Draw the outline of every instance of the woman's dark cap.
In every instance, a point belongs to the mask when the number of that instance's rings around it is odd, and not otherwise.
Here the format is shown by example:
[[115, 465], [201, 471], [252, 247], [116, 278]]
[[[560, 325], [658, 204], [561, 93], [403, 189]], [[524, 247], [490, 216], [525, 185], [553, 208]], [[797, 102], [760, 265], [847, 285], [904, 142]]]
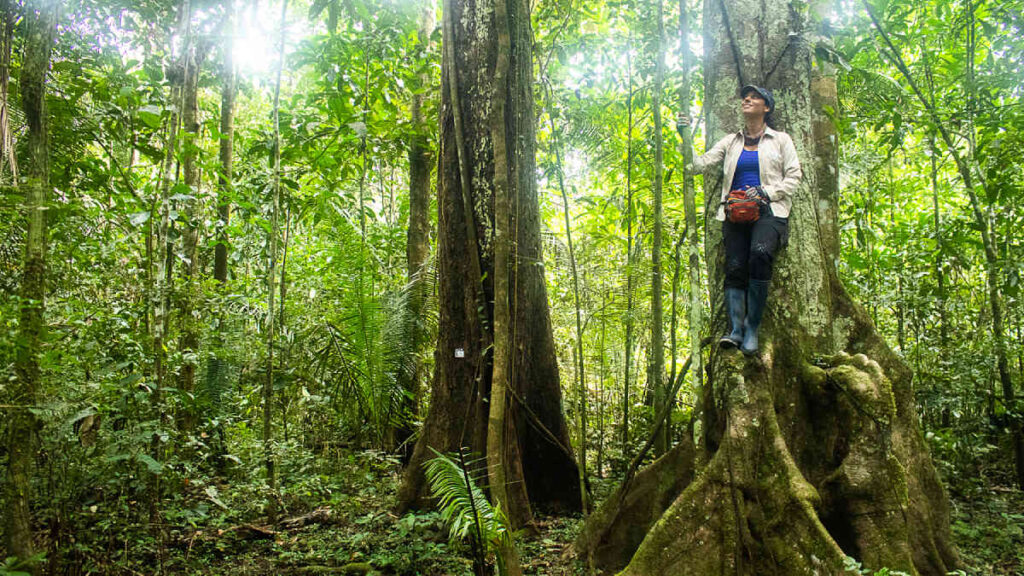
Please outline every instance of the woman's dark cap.
[[740, 98], [744, 98], [749, 92], [754, 92], [764, 99], [768, 107], [770, 112], [774, 112], [775, 108], [775, 100], [771, 92], [764, 88], [754, 85], [746, 85], [741, 90]]

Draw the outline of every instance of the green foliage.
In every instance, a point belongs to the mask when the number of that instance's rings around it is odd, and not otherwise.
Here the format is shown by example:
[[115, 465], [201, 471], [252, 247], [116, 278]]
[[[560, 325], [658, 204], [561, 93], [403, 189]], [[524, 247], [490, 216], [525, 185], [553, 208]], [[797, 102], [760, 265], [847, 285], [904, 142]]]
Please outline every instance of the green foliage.
[[953, 511], [952, 530], [960, 543], [963, 560], [971, 573], [1012, 573], [1024, 563], [1024, 516], [1021, 512], [1024, 502], [1019, 492], [1001, 492], [995, 496], [978, 489], [971, 498], [965, 500]]
[[[239, 77], [233, 186], [219, 189], [221, 2], [192, 2], [194, 38], [210, 51], [200, 70], [200, 135], [192, 144], [204, 177], [198, 189], [183, 186], [178, 168], [183, 142], [167, 142], [169, 121], [179, 104], [172, 95], [180, 2], [167, 0], [78, 0], [66, 4], [48, 83], [52, 163], [45, 344], [41, 366], [35, 520], [47, 529], [47, 561], [54, 572], [133, 573], [168, 559], [167, 570], [209, 574], [203, 562], [248, 543], [234, 536], [206, 539], [218, 531], [259, 521], [269, 492], [262, 470], [260, 387], [265, 378], [266, 277], [270, 220], [272, 75], [248, 69]], [[251, 546], [241, 566], [261, 571], [261, 553], [288, 566], [363, 563], [399, 574], [467, 572], [464, 543], [444, 542], [443, 522], [454, 540], [488, 543], [511, 534], [483, 495], [483, 467], [469, 471], [449, 456], [432, 461], [444, 513], [419, 513], [392, 520], [385, 511], [396, 481], [391, 431], [422, 419], [426, 395], [411, 399], [402, 384], [418, 366], [423, 383], [433, 374], [433, 350], [413, 344], [412, 333], [436, 334], [436, 288], [418, 318], [409, 317], [404, 234], [409, 213], [407, 144], [415, 134], [437, 143], [440, 108], [440, 26], [429, 49], [418, 33], [418, 2], [312, 0], [292, 5], [280, 112], [284, 169], [281, 241], [288, 232], [275, 367], [272, 454], [279, 466], [281, 510], [294, 514], [328, 504], [347, 520], [344, 526]], [[839, 108], [830, 112], [840, 138], [841, 278], [915, 374], [916, 406], [939, 471], [957, 502], [953, 530], [970, 564], [995, 573], [1017, 573], [1024, 564], [1019, 501], [996, 497], [1013, 476], [1005, 430], [1022, 409], [1004, 402], [996, 383], [983, 247], [963, 186], [945, 148], [931, 145], [935, 125], [885, 53], [864, 12], [849, 5], [831, 18], [832, 44], [817, 52], [839, 66]], [[542, 1], [534, 5], [537, 165], [551, 316], [564, 383], [573, 372], [574, 311], [559, 182], [564, 178], [580, 275], [588, 419], [587, 450], [596, 493], [607, 492], [650, 425], [651, 410], [645, 404], [649, 327], [651, 239], [653, 22], [643, 3]], [[1024, 245], [1019, 234], [1024, 224], [1024, 108], [1019, 103], [1024, 54], [1023, 1], [895, 0], [875, 4], [913, 76], [987, 184], [982, 210], [992, 218], [1014, 384], [1024, 379]], [[22, 195], [4, 172], [0, 189], [0, 382], [14, 378], [24, 228]], [[677, 139], [666, 121], [666, 257], [683, 231]], [[156, 263], [169, 264], [170, 303], [190, 299], [192, 318], [169, 315], [163, 350], [155, 350]], [[18, 156], [26, 154], [18, 88], [22, 20], [17, 19], [10, 79], [9, 128]], [[276, 28], [276, 2], [236, 2], [239, 27]], [[180, 286], [185, 226], [199, 226], [198, 275], [193, 291]], [[627, 321], [632, 324], [631, 445], [621, 443]], [[228, 235], [230, 279], [221, 287], [211, 277], [220, 231]], [[697, 116], [703, 99], [675, 104], [673, 58], [662, 117], [684, 108]], [[160, 199], [167, 145], [175, 145], [168, 205]], [[195, 352], [182, 353], [179, 339], [187, 322], [198, 328], [200, 343]], [[185, 365], [198, 366], [196, 391], [180, 390], [176, 379]], [[673, 423], [686, 422], [696, 392], [684, 388]], [[568, 418], [575, 422], [581, 402], [576, 387], [563, 388]], [[160, 246], [155, 235], [163, 208], [170, 214], [169, 246]], [[421, 126], [409, 121], [413, 94], [426, 95]], [[689, 347], [685, 314], [680, 314], [677, 361]], [[200, 416], [195, 430], [178, 425], [186, 410]], [[234, 208], [229, 222], [222, 221], [215, 208], [223, 200]], [[0, 574], [25, 571], [8, 558]], [[154, 362], [166, 352], [160, 383]], [[700, 89], [703, 71], [696, 69], [691, 84]], [[666, 258], [665, 279], [676, 267]]]
[[16, 557], [9, 557], [0, 563], [0, 576], [31, 576], [31, 570], [36, 566], [45, 561], [46, 554], [45, 553], [39, 553], [28, 559], [21, 560]]
[[[1019, 417], [1020, 407], [1005, 406], [997, 384], [989, 293], [985, 273], [986, 261], [978, 226], [962, 182], [933, 121], [890, 60], [863, 12], [840, 13], [834, 43], [851, 70], [839, 75], [840, 113], [835, 117], [843, 146], [840, 175], [843, 255], [839, 267], [846, 286], [864, 303], [881, 332], [915, 370], [915, 391], [921, 419], [945, 477], [960, 493], [973, 494], [995, 483], [1009, 483], [1013, 464], [1005, 431], [1011, 419]], [[980, 199], [999, 247], [996, 282], [1006, 306], [1004, 326], [1011, 363], [1021, 358], [1019, 276], [1021, 215], [1019, 207], [1024, 191], [1019, 162], [1005, 157], [1006, 143], [1018, 141], [1014, 127], [1024, 121], [1024, 112], [1015, 103], [1020, 80], [1007, 75], [1007, 69], [1021, 69], [1019, 2], [998, 3], [918, 0], [880, 5], [881, 20], [915, 80], [955, 138], [958, 151], [983, 173], [989, 197]], [[1013, 378], [1022, 378], [1018, 365]]]
[[844, 568], [848, 573], [852, 573], [861, 576], [909, 576], [906, 572], [884, 568], [874, 571], [864, 568], [861, 563], [848, 555], [845, 559]]
[[450, 456], [434, 451], [436, 456], [424, 464], [432, 494], [437, 498], [442, 517], [449, 527], [450, 539], [454, 541], [475, 540], [474, 546], [483, 546], [487, 553], [495, 553], [498, 557], [499, 571], [503, 572], [503, 559], [500, 554], [500, 544], [511, 542], [512, 532], [506, 516], [500, 508], [490, 503], [478, 482], [486, 479], [487, 470], [484, 458], [466, 459], [462, 453]]

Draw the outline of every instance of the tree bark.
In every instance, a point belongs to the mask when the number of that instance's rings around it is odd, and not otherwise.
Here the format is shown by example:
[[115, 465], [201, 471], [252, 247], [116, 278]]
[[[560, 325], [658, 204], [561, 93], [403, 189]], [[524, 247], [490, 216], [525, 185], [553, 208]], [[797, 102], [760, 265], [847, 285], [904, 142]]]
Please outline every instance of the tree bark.
[[627, 304], [625, 316], [625, 335], [623, 392], [622, 403], [622, 454], [625, 459], [629, 454], [629, 432], [631, 365], [633, 344], [634, 312], [633, 269], [634, 258], [633, 209], [632, 180], [633, 154], [632, 148], [633, 128], [633, 93], [632, 60], [632, 40], [627, 45], [627, 68], [628, 84], [627, 107], [627, 148], [626, 171], [626, 211], [625, 215], [626, 235], [626, 296]]
[[[7, 415], [8, 463], [4, 494], [6, 523], [5, 530], [8, 554], [28, 562], [35, 554], [31, 519], [32, 483], [36, 454], [36, 439], [39, 422], [31, 410], [36, 404], [41, 375], [39, 360], [45, 337], [44, 321], [46, 285], [47, 218], [50, 160], [47, 107], [45, 101], [46, 79], [56, 27], [58, 2], [54, 0], [39, 0], [26, 3], [24, 48], [20, 82], [21, 102], [27, 128], [27, 139], [24, 181], [26, 232], [23, 273], [20, 293], [21, 303], [18, 344], [15, 354], [15, 380], [9, 384]], [[33, 574], [39, 574], [39, 567], [34, 565], [29, 568]]]
[[217, 207], [218, 217], [214, 267], [214, 278], [220, 287], [226, 284], [228, 276], [228, 255], [230, 239], [228, 233], [232, 208], [234, 121], [234, 109], [236, 90], [236, 76], [233, 57], [234, 0], [223, 0], [225, 11], [225, 32], [222, 50], [221, 75], [222, 79], [219, 153], [220, 171], [218, 175], [218, 194]]
[[[841, 574], [846, 554], [857, 558], [872, 570], [886, 567], [914, 574], [941, 575], [958, 564], [949, 531], [948, 502], [921, 435], [913, 400], [911, 371], [882, 340], [864, 310], [852, 300], [839, 281], [835, 265], [838, 254], [836, 207], [838, 177], [835, 132], [824, 111], [836, 105], [835, 79], [828, 67], [812, 66], [812, 45], [798, 38], [817, 30], [818, 6], [771, 0], [756, 5], [735, 0], [715, 0], [705, 3], [705, 104], [709, 143], [741, 128], [737, 92], [745, 80], [774, 90], [778, 98], [777, 125], [793, 138], [805, 175], [794, 198], [788, 247], [779, 253], [762, 331], [761, 356], [749, 359], [734, 351], [712, 350], [703, 400], [701, 436], [692, 466], [701, 465], [693, 480], [675, 496], [653, 524], [637, 522], [633, 527], [647, 534], [636, 550], [621, 545], [612, 557], [628, 559], [623, 575]], [[706, 253], [714, 301], [722, 298], [721, 226], [707, 227]], [[720, 165], [705, 175], [705, 190], [718, 190]], [[716, 195], [708, 194], [706, 211], [715, 208]], [[720, 314], [714, 320], [720, 329], [726, 320]], [[608, 530], [603, 526], [588, 526], [587, 530]]]
[[205, 58], [206, 50], [198, 46], [191, 32], [191, 14], [185, 14], [188, 19], [185, 50], [182, 55], [184, 73], [182, 107], [182, 171], [189, 198], [184, 200], [185, 225], [182, 234], [182, 248], [183, 262], [177, 299], [178, 305], [178, 321], [181, 327], [179, 346], [182, 359], [178, 380], [178, 386], [183, 402], [178, 424], [181, 430], [188, 433], [194, 429], [196, 422], [195, 399], [196, 354], [199, 343], [199, 329], [194, 313], [195, 302], [199, 297], [196, 280], [199, 232], [200, 174], [198, 158], [199, 119], [198, 100], [198, 86], [202, 63]]
[[267, 282], [266, 351], [267, 355], [266, 376], [263, 388], [262, 436], [264, 463], [269, 491], [267, 505], [268, 522], [272, 525], [277, 521], [276, 469], [272, 441], [272, 419], [274, 404], [274, 343], [275, 337], [274, 298], [277, 287], [276, 274], [281, 186], [281, 152], [280, 121], [279, 117], [281, 80], [283, 67], [285, 38], [287, 29], [287, 10], [288, 0], [281, 0], [280, 33], [277, 53], [278, 57], [272, 114], [274, 140], [272, 208], [270, 231]]
[[[665, 387], [664, 368], [663, 301], [662, 295], [663, 279], [661, 254], [662, 250], [663, 208], [662, 198], [664, 174], [661, 102], [664, 89], [664, 37], [663, 0], [655, 0], [655, 17], [657, 21], [656, 64], [654, 83], [651, 103], [653, 116], [654, 166], [653, 191], [652, 277], [651, 288], [652, 292], [651, 365], [651, 387], [655, 396], [654, 412], [658, 413], [673, 400], [667, 397], [667, 391]], [[655, 453], [658, 457], [667, 452], [669, 445], [669, 426], [663, 426], [655, 442]]]
[[[225, 289], [229, 274], [228, 257], [230, 242], [228, 231], [232, 208], [233, 171], [234, 115], [236, 87], [236, 77], [233, 58], [234, 18], [234, 0], [223, 0], [225, 12], [224, 37], [221, 47], [222, 54], [221, 73], [222, 84], [221, 89], [219, 156], [220, 168], [217, 175], [217, 221], [215, 229], [214, 268], [213, 276], [219, 291]], [[226, 381], [225, 362], [221, 356], [224, 343], [225, 324], [227, 317], [218, 310], [214, 349], [208, 361], [206, 380], [206, 397], [215, 417], [221, 413], [222, 395]], [[217, 467], [224, 466], [222, 456], [225, 452], [223, 428], [218, 421], [214, 441]]]
[[[518, 456], [517, 450], [510, 445], [515, 437], [509, 407], [512, 378], [512, 330], [510, 278], [512, 274], [511, 201], [510, 170], [506, 119], [511, 43], [506, 0], [494, 0], [494, 23], [497, 40], [497, 51], [492, 87], [493, 92], [490, 122], [494, 167], [493, 190], [495, 215], [493, 243], [494, 253], [494, 336], [492, 384], [489, 406], [486, 452], [487, 456], [489, 486], [494, 504], [513, 518], [527, 518], [530, 511], [513, 508], [524, 504], [510, 500], [509, 473], [518, 465], [512, 461]], [[522, 570], [514, 540], [510, 537], [498, 543], [502, 575], [519, 576]]]
[[[396, 428], [393, 440], [406, 462], [413, 452], [410, 440], [414, 431], [411, 422], [416, 415], [422, 394], [422, 364], [419, 360], [426, 337], [422, 316], [429, 286], [428, 258], [429, 254], [430, 159], [432, 155], [422, 111], [431, 77], [425, 72], [420, 78], [420, 90], [412, 95], [410, 121], [417, 133], [410, 139], [409, 158], [409, 214], [406, 251], [407, 279], [409, 290], [406, 321], [409, 341], [413, 352], [414, 365], [401, 375], [402, 380], [400, 384], [405, 395], [402, 410], [403, 423]], [[419, 36], [424, 56], [431, 50], [431, 36], [435, 23], [433, 1], [424, 2], [420, 18]]]
[[[494, 144], [490, 128], [496, 89], [492, 80], [497, 51], [493, 0], [462, 0], [446, 2], [444, 9], [444, 46], [439, 189], [439, 332], [430, 409], [398, 494], [398, 510], [428, 504], [429, 487], [425, 485], [422, 465], [433, 449], [449, 453], [463, 446], [478, 453], [486, 453], [487, 399], [490, 395], [493, 366], [487, 350], [493, 334], [494, 246]], [[577, 470], [562, 409], [562, 399], [542, 265], [539, 205], [535, 186], [534, 128], [531, 33], [528, 4], [523, 0], [507, 2], [510, 44], [508, 80], [504, 106], [511, 219], [510, 234], [516, 248], [509, 264], [511, 367], [509, 417], [515, 432], [506, 444], [512, 452], [506, 474], [513, 525], [522, 526], [532, 522], [532, 506], [556, 512], [580, 509]]]

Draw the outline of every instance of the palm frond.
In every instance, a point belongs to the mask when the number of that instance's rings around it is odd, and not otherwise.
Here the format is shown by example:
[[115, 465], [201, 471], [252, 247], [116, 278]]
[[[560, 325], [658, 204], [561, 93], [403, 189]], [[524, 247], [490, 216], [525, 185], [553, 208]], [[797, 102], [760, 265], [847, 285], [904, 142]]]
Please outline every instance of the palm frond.
[[[425, 463], [426, 473], [433, 495], [438, 499], [442, 517], [449, 528], [451, 541], [461, 541], [472, 536], [492, 550], [496, 551], [499, 543], [510, 541], [511, 535], [507, 518], [501, 509], [492, 505], [477, 482], [480, 476], [486, 476], [486, 467], [479, 465], [484, 459], [480, 458], [472, 462], [467, 462], [460, 456], [462, 463], [431, 448], [437, 456]], [[474, 470], [468, 469], [475, 464], [479, 466]]]

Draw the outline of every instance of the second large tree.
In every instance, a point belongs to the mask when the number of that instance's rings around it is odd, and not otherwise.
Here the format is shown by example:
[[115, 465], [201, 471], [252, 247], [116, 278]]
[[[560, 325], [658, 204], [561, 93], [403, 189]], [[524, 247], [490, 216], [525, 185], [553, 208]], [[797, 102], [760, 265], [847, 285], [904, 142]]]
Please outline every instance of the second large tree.
[[[838, 137], [828, 111], [838, 109], [836, 73], [825, 59], [815, 59], [815, 48], [827, 48], [822, 16], [829, 2], [792, 0], [711, 0], [704, 2], [704, 104], [707, 142], [713, 142], [743, 127], [737, 104], [742, 86], [751, 83], [772, 89], [777, 99], [776, 126], [791, 135], [803, 168], [803, 179], [793, 198], [788, 246], [778, 253], [758, 357], [748, 359], [734, 350], [711, 350], [694, 439], [687, 438], [617, 491], [588, 521], [576, 545], [602, 568], [619, 570], [623, 576], [686, 576], [844, 574], [847, 555], [858, 560], [869, 570], [898, 570], [911, 575], [942, 576], [959, 564], [950, 533], [948, 500], [932, 462], [918, 422], [912, 384], [913, 372], [882, 338], [864, 309], [852, 299], [839, 278]], [[720, 224], [709, 219], [705, 239], [712, 302], [722, 302], [723, 255]], [[722, 169], [720, 164], [704, 174], [704, 190], [720, 190]], [[706, 194], [705, 214], [715, 214], [718, 194]], [[713, 316], [713, 335], [725, 331], [724, 313]]]
[[[509, 342], [509, 405], [505, 479], [509, 495], [508, 512], [517, 526], [531, 522], [533, 506], [557, 510], [576, 510], [580, 505], [578, 474], [563, 413], [559, 376], [550, 320], [541, 251], [540, 218], [536, 186], [531, 35], [529, 5], [526, 0], [448, 0], [444, 3], [441, 129], [438, 212], [439, 331], [430, 408], [399, 493], [399, 508], [421, 505], [429, 495], [421, 465], [437, 451], [457, 451], [461, 446], [480, 454], [485, 453], [493, 369], [495, 297], [509, 305], [508, 335], [497, 340]], [[509, 202], [508, 234], [495, 235], [495, 182], [503, 183]], [[495, 242], [510, 242], [507, 274], [509, 290], [495, 290]], [[508, 40], [500, 52], [507, 57], [507, 72], [495, 76], [501, 38]], [[504, 18], [495, 19], [496, 1], [502, 4]], [[503, 135], [505, 146], [495, 147], [495, 134]], [[495, 149], [506, 151], [496, 163]]]

